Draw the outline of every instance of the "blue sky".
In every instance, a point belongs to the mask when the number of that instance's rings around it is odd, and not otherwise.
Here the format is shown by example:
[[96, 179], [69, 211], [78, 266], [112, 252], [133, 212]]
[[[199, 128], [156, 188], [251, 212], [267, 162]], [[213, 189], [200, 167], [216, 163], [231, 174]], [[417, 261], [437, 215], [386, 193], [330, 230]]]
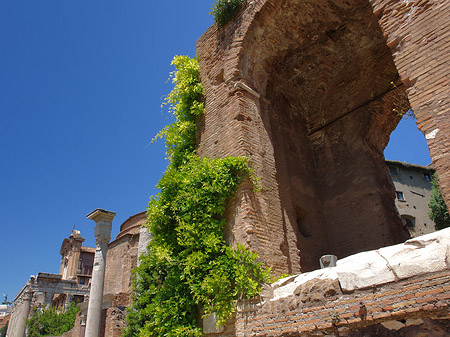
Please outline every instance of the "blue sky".
[[[113, 237], [117, 234], [120, 224], [130, 216], [144, 210], [166, 165], [162, 142], [149, 145], [150, 140], [170, 119], [160, 108], [162, 99], [172, 88], [167, 81], [173, 56], [183, 54], [194, 56], [196, 39], [213, 23], [209, 12], [214, 0], [201, 1], [97, 0], [62, 1], [58, 0], [1, 0], [0, 5], [0, 164], [0, 248], [2, 259], [0, 274], [0, 295], [6, 292], [11, 300], [29, 277], [39, 271], [57, 273], [59, 269], [59, 250], [63, 239], [69, 235], [74, 225], [86, 239], [85, 245], [94, 246], [93, 231], [94, 223], [84, 216], [98, 207], [117, 212], [113, 227]], [[387, 158], [425, 165], [430, 162], [424, 140], [411, 119], [403, 121], [391, 138], [399, 138], [399, 148], [391, 147], [387, 150]]]

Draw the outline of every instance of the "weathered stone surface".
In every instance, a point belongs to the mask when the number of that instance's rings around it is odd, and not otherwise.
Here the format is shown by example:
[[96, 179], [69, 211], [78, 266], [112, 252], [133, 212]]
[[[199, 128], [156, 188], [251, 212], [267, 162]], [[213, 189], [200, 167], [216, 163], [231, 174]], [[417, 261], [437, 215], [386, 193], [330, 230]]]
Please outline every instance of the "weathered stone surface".
[[340, 287], [343, 291], [348, 292], [380, 285], [398, 280], [440, 271], [448, 269], [448, 257], [450, 253], [450, 228], [439, 231], [406, 241], [405, 243], [371, 251], [359, 253], [337, 261], [337, 267], [326, 268], [281, 279], [272, 285], [272, 291], [266, 291], [270, 296], [270, 301], [274, 302], [295, 295], [303, 295], [311, 290], [310, 285], [314, 285], [315, 291], [320, 294], [327, 287], [331, 288], [334, 281], [339, 282]]
[[[283, 279], [274, 284], [273, 296], [269, 301], [276, 301], [283, 298], [294, 295], [304, 295], [309, 292], [310, 288], [313, 284], [320, 284], [324, 285], [329, 283], [334, 284], [338, 279], [338, 275], [336, 272], [335, 268], [327, 268], [314, 271]], [[322, 293], [325, 293], [329, 290], [327, 286], [327, 289]]]
[[405, 323], [406, 326], [420, 325], [424, 323], [423, 319], [419, 319], [421, 318], [417, 319], [407, 319]]
[[[304, 292], [294, 290], [291, 294], [273, 301], [265, 297], [258, 303], [257, 299], [240, 301], [235, 318], [227, 324], [224, 332], [219, 335], [223, 337], [240, 336], [338, 336], [345, 337], [386, 336], [411, 337], [448, 336], [448, 324], [450, 317], [450, 291], [448, 287], [450, 280], [450, 269], [444, 271], [419, 275], [406, 279], [344, 293], [337, 291], [333, 296], [322, 296], [322, 290], [329, 286], [330, 279], [309, 278], [303, 285]], [[294, 282], [295, 276], [277, 282], [278, 287], [287, 287]], [[237, 330], [232, 330], [233, 325]]]
[[403, 244], [382, 248], [378, 250], [379, 254], [389, 263], [390, 268], [399, 279], [407, 278], [414, 276], [447, 269], [449, 267], [448, 260], [450, 253], [450, 228], [446, 229], [415, 238], [407, 241]]
[[390, 330], [398, 330], [406, 326], [405, 325], [405, 324], [401, 322], [393, 320], [389, 321], [386, 321], [381, 323], [384, 327]]
[[336, 270], [341, 286], [344, 291], [352, 291], [356, 289], [360, 289], [369, 287], [373, 285], [386, 283], [395, 281], [395, 276], [388, 266], [387, 261], [375, 251], [370, 251], [353, 255], [341, 260], [338, 260]]

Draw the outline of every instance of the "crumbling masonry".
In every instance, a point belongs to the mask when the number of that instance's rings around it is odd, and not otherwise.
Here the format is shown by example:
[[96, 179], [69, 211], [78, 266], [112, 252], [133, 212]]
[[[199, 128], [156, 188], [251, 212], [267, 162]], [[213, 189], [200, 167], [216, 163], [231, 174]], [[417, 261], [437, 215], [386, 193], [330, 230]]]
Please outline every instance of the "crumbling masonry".
[[[198, 154], [209, 157], [248, 156], [261, 180], [263, 190], [255, 195], [248, 181], [242, 185], [227, 212], [227, 239], [231, 244], [243, 243], [256, 252], [277, 273], [299, 274], [318, 269], [320, 255], [333, 254], [341, 260], [359, 252], [372, 250], [404, 242], [407, 236], [394, 207], [394, 198], [382, 152], [402, 115], [411, 107], [416, 115], [419, 129], [425, 134], [434, 166], [440, 178], [440, 187], [446, 202], [450, 206], [450, 89], [450, 2], [443, 0], [249, 0], [236, 20], [219, 29], [213, 24], [198, 41], [197, 46], [202, 82], [205, 88], [206, 110], [198, 132]], [[291, 336], [334, 333], [370, 333], [369, 329], [380, 330], [379, 321], [423, 319], [415, 328], [400, 322], [410, 332], [398, 332], [414, 337], [412, 330], [428, 329], [441, 336], [440, 331], [448, 331], [448, 320], [432, 320], [448, 317], [449, 289], [437, 286], [450, 280], [448, 264], [443, 266], [444, 273], [424, 271], [409, 275], [406, 282], [397, 276], [389, 281], [367, 285], [368, 290], [339, 289], [329, 292], [326, 284], [310, 284], [312, 300], [298, 301], [299, 294], [291, 294], [282, 306], [270, 295], [253, 305], [244, 303], [238, 307], [236, 318], [219, 334], [225, 336]], [[440, 261], [447, 261], [449, 246], [445, 240], [432, 238], [442, 245]], [[411, 290], [404, 299], [388, 297], [409, 285]], [[367, 299], [373, 300], [368, 309], [364, 304]], [[280, 310], [267, 310], [270, 297], [271, 306]], [[387, 335], [396, 335], [384, 326]], [[340, 301], [346, 301], [346, 306], [338, 307]]]
[[[383, 156], [383, 151], [402, 114], [412, 107], [420, 129], [426, 136], [445, 200], [450, 205], [450, 118], [449, 114], [450, 52], [450, 2], [445, 0], [249, 0], [237, 19], [219, 30], [214, 24], [198, 41], [197, 48], [206, 102], [206, 115], [199, 121], [198, 154], [209, 157], [248, 156], [261, 182], [262, 190], [255, 194], [249, 181], [244, 182], [227, 208], [227, 239], [230, 244], [243, 243], [258, 254], [276, 274], [287, 273], [294, 275], [265, 288], [259, 299], [239, 301], [234, 317], [220, 330], [215, 326], [214, 317], [203, 318], [203, 331], [208, 336], [420, 336], [450, 336], [450, 229], [409, 240], [395, 207], [393, 190]], [[99, 336], [120, 336], [124, 325], [125, 307], [129, 305], [131, 271], [149, 238], [141, 226], [145, 221], [145, 213], [140, 213], [125, 221], [115, 241], [109, 243], [103, 295], [102, 319]], [[63, 336], [84, 337], [85, 302], [73, 330]], [[319, 258], [327, 253], [339, 257], [336, 267], [319, 269]]]
[[383, 157], [383, 151], [402, 114], [412, 107], [417, 118], [419, 129], [426, 135], [433, 163], [439, 176], [444, 199], [450, 204], [450, 157], [449, 79], [450, 3], [442, 0], [415, 0], [409, 1], [387, 0], [362, 1], [350, 0], [261, 0], [250, 2], [238, 18], [221, 29], [214, 25], [198, 40], [197, 48], [206, 100], [206, 112], [198, 133], [199, 155], [212, 157], [248, 156], [262, 182], [262, 191], [255, 196], [249, 184], [242, 186], [234, 203], [228, 208], [229, 241], [244, 243], [259, 254], [276, 272], [298, 273], [317, 269], [320, 255], [332, 254], [342, 258], [358, 252], [403, 242], [407, 237], [394, 207], [393, 195]]

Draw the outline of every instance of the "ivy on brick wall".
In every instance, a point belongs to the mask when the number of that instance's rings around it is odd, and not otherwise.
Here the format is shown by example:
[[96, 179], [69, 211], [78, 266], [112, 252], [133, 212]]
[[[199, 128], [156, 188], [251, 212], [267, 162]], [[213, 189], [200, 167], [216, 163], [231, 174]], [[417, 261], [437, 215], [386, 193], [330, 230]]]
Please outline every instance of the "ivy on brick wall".
[[245, 157], [216, 159], [200, 158], [195, 154], [196, 119], [204, 113], [203, 100], [203, 90], [199, 77], [199, 67], [196, 59], [178, 55], [172, 62], [176, 69], [172, 76], [174, 88], [165, 101], [177, 120], [163, 129], [157, 137], [164, 137], [170, 164], [157, 186], [160, 190], [159, 194], [151, 198], [147, 211], [149, 229], [153, 235], [147, 254], [141, 257], [141, 263], [134, 273], [132, 304], [127, 316], [128, 326], [123, 336], [201, 336], [202, 332], [198, 325], [199, 313], [209, 314], [216, 312], [220, 323], [224, 323], [233, 313], [236, 300], [255, 296], [259, 294], [263, 283], [269, 279], [269, 271], [257, 261], [257, 255], [240, 246], [235, 249], [226, 244], [223, 233], [225, 226], [224, 214], [227, 201], [232, 198], [238, 186], [245, 177], [252, 175]]
[[246, 2], [246, 0], [217, 0], [213, 6], [211, 10], [210, 14], [214, 16], [214, 20], [219, 27], [223, 27], [227, 23], [236, 18], [241, 9]]

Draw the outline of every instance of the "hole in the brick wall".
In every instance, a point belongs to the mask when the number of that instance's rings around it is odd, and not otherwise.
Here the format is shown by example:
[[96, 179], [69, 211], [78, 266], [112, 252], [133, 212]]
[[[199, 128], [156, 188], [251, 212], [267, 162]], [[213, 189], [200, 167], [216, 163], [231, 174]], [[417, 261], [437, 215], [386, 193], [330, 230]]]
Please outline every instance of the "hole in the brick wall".
[[296, 215], [296, 220], [299, 232], [303, 237], [307, 238], [312, 236], [312, 229], [310, 223], [306, 220], [307, 212], [299, 207], [295, 207]]
[[397, 161], [426, 166], [430, 164], [431, 160], [427, 143], [425, 137], [422, 132], [418, 130], [415, 118], [411, 111], [404, 116], [398, 124], [395, 130], [391, 133], [389, 142], [384, 151], [384, 155], [387, 160]]
[[346, 31], [346, 27], [343, 25], [342, 25], [336, 29], [333, 29], [326, 31], [326, 35], [333, 41], [336, 42], [344, 35]]
[[247, 117], [240, 113], [241, 114], [238, 114], [235, 118], [236, 120], [241, 121], [252, 121], [252, 119], [251, 118], [247, 116]]
[[[425, 226], [422, 227], [419, 223], [416, 228], [415, 218], [410, 215], [405, 215], [405, 213], [416, 214], [418, 210], [422, 214], [428, 213], [428, 207], [429, 199], [424, 197], [425, 196], [416, 192], [424, 188], [423, 181], [424, 166], [428, 166], [431, 162], [428, 146], [425, 137], [422, 132], [418, 130], [415, 117], [411, 109], [403, 117], [398, 124], [395, 130], [391, 133], [389, 142], [384, 151], [385, 159], [394, 164], [398, 172], [394, 176], [390, 170], [390, 177], [396, 190], [403, 190], [410, 195], [419, 195], [423, 197], [413, 202], [417, 205], [412, 205], [408, 202], [400, 206], [396, 203], [399, 213], [405, 226], [409, 231], [411, 236], [417, 236]], [[404, 197], [408, 200], [407, 196]]]
[[328, 298], [329, 297], [335, 296], [337, 293], [335, 289], [331, 289], [327, 290], [324, 294], [324, 297]]
[[239, 114], [234, 118], [239, 121], [244, 121], [246, 119], [244, 115], [243, 114]]
[[216, 85], [221, 83], [224, 82], [224, 69], [220, 69], [222, 70], [217, 75], [214, 80], [216, 81], [214, 81]]

